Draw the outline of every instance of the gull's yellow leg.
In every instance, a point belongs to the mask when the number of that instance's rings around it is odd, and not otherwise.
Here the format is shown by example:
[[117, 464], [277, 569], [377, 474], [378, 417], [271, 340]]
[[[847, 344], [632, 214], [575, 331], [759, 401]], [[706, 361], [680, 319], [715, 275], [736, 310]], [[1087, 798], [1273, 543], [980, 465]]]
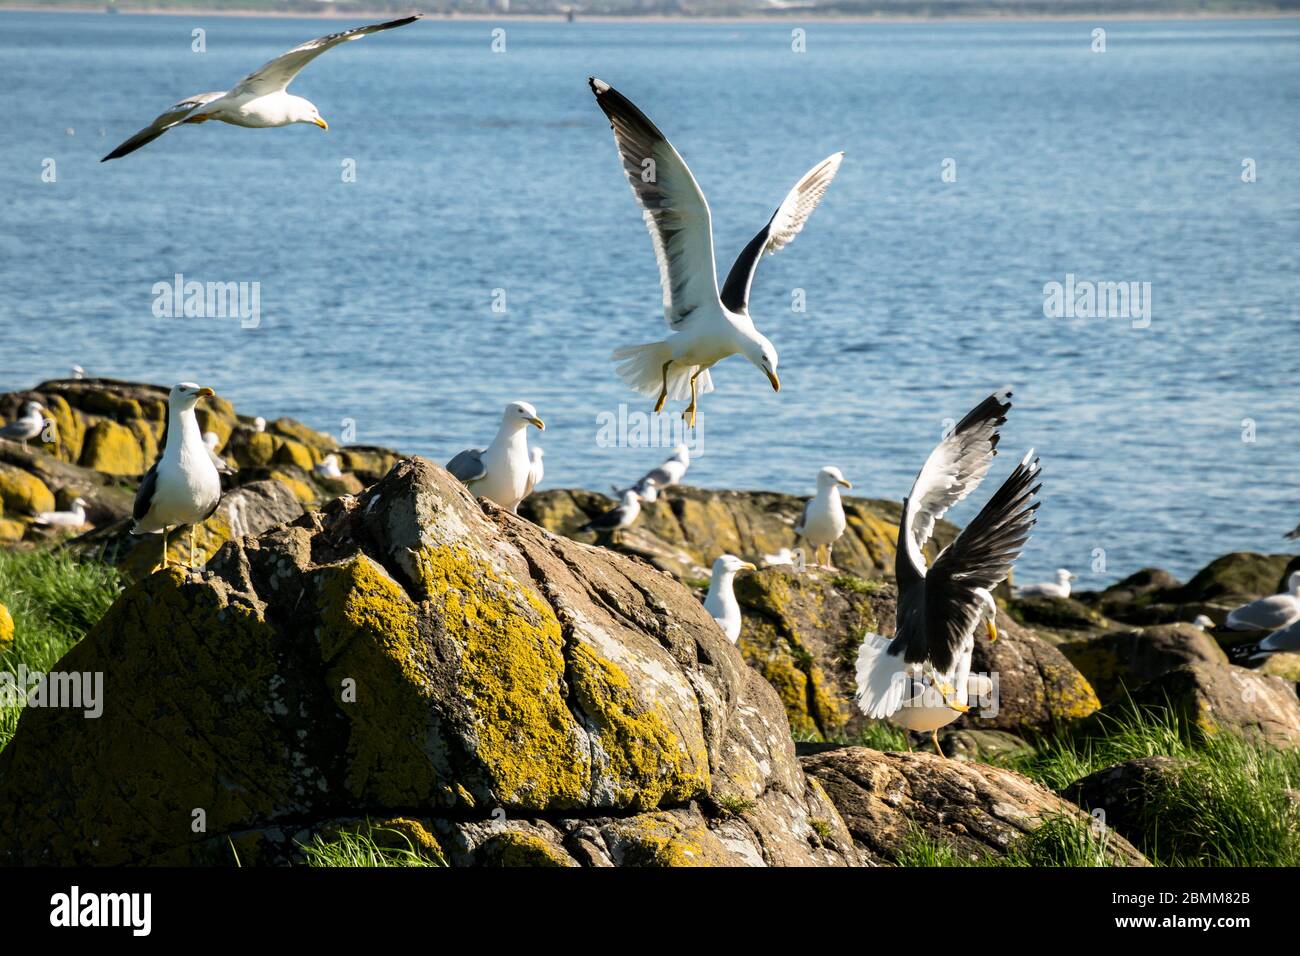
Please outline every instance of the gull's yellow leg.
[[194, 525], [190, 525], [189, 546], [189, 566], [192, 570], [194, 567], [195, 539], [196, 530]]
[[161, 567], [165, 570], [168, 566], [168, 547], [167, 538], [168, 532], [166, 527], [164, 526], [162, 533], [162, 556]]
[[690, 377], [691, 400], [689, 405], [683, 414], [683, 418], [687, 421], [689, 427], [695, 427], [696, 422], [697, 402], [697, 379], [703, 369], [697, 371]]
[[944, 755], [939, 743], [939, 740], [937, 736], [937, 729], [932, 731], [932, 737], [937, 754], [942, 757]]
[[665, 362], [662, 368], [662, 388], [654, 409], [656, 413], [661, 412], [667, 399], [668, 391], [668, 371], [672, 363], [671, 359], [667, 362]]

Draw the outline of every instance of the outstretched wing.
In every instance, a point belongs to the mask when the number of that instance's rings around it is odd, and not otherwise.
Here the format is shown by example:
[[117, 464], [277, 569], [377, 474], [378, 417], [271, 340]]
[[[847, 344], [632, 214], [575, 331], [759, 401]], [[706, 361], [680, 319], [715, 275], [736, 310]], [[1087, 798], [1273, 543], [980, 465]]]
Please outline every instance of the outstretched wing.
[[318, 56], [337, 45], [371, 34], [407, 25], [421, 18], [419, 13], [405, 18], [353, 28], [307, 41], [268, 62], [241, 80], [231, 92], [235, 94], [263, 95], [284, 90], [302, 69]]
[[976, 589], [991, 590], [1003, 581], [1020, 555], [1036, 519], [1039, 463], [1031, 451], [1017, 466], [1009, 477], [971, 522], [936, 559], [925, 578], [925, 631], [928, 656], [936, 672], [949, 673], [960, 650], [977, 623], [980, 608]]
[[486, 468], [482, 460], [484, 449], [476, 448], [462, 451], [455, 456], [446, 465], [447, 470], [455, 477], [464, 483], [468, 483], [483, 478], [487, 473]]
[[198, 108], [224, 95], [224, 91], [212, 91], [189, 97], [171, 106], [148, 126], [139, 131], [100, 160], [104, 162], [122, 157], [148, 144], [173, 127], [182, 123]]
[[651, 236], [660, 273], [665, 317], [671, 328], [677, 331], [701, 305], [718, 305], [717, 280], [713, 246], [710, 211], [703, 195], [687, 165], [660, 130], [633, 104], [605, 82], [593, 77], [588, 80], [597, 102], [610, 121], [628, 181], [641, 208]]
[[900, 584], [926, 575], [922, 550], [932, 534], [935, 523], [954, 505], [962, 500], [976, 488], [987, 472], [995, 456], [999, 437], [997, 429], [1005, 422], [1012, 394], [1010, 387], [1006, 387], [989, 396], [967, 414], [929, 455], [913, 485], [905, 504], [896, 559], [896, 573]]
[[806, 173], [787, 195], [766, 225], [745, 247], [735, 261], [723, 286], [720, 297], [724, 306], [732, 312], [747, 312], [750, 289], [759, 262], [764, 254], [773, 254], [786, 246], [802, 229], [838, 171], [844, 155], [842, 150], [826, 158]]

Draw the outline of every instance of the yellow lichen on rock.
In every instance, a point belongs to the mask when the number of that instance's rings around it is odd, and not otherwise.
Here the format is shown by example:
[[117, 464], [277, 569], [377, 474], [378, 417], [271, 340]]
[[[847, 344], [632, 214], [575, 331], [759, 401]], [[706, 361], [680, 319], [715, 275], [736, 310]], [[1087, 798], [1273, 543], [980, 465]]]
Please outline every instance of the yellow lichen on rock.
[[311, 472], [316, 461], [310, 449], [305, 445], [293, 439], [282, 439], [272, 458], [272, 462], [275, 463], [294, 466], [307, 473]]
[[290, 472], [277, 469], [270, 472], [269, 477], [286, 485], [300, 502], [305, 505], [315, 504], [320, 498], [319, 494], [305, 481]]
[[13, 619], [6, 606], [0, 603], [0, 645], [9, 644], [13, 642], [15, 632]]
[[81, 415], [71, 407], [63, 396], [55, 394], [46, 398], [45, 407], [49, 418], [54, 421], [58, 439], [57, 446], [46, 446], [60, 460], [75, 463], [80, 459], [85, 433], [85, 425]]
[[592, 764], [575, 720], [560, 693], [565, 671], [561, 628], [553, 612], [518, 585], [502, 580], [491, 568], [458, 546], [427, 547], [417, 555], [416, 564], [424, 594], [441, 607], [443, 626], [460, 650], [459, 690], [474, 716], [475, 756], [483, 763], [496, 797], [505, 805], [533, 809], [558, 809], [581, 805], [588, 790]]
[[125, 476], [137, 476], [143, 474], [152, 462], [147, 462], [137, 437], [131, 429], [114, 421], [105, 419], [94, 424], [86, 434], [79, 463], [84, 467], [109, 474]]
[[576, 866], [576, 862], [565, 855], [555, 847], [536, 835], [513, 830], [488, 838], [478, 850], [483, 865], [501, 867], [539, 867], [550, 868]]
[[55, 510], [55, 499], [51, 491], [40, 478], [20, 469], [0, 462], [0, 500], [4, 502], [5, 512], [12, 518], [21, 515], [29, 515], [38, 512]]

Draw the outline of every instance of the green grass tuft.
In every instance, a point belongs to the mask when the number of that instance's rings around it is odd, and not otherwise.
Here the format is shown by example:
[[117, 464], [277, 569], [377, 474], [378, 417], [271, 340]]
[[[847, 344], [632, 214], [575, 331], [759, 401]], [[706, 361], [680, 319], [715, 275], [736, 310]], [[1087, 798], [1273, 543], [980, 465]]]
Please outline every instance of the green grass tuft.
[[419, 853], [406, 835], [397, 830], [385, 829], [375, 831], [396, 834], [406, 843], [406, 847], [380, 847], [371, 837], [345, 830], [328, 841], [316, 834], [311, 843], [301, 846], [308, 867], [431, 867], [444, 866], [445, 862], [429, 859]]

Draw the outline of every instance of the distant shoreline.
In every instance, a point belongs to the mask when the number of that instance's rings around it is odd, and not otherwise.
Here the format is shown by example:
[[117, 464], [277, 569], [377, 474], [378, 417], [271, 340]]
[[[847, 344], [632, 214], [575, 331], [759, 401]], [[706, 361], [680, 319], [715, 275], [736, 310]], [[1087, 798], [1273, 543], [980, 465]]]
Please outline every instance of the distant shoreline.
[[[882, 14], [878, 15], [823, 14], [810, 9], [792, 10], [729, 16], [590, 14], [577, 13], [575, 23], [693, 23], [716, 24], [765, 23], [777, 24], [790, 22], [907, 24], [911, 23], [1068, 22], [1127, 21], [1231, 21], [1300, 18], [1300, 11], [1186, 11], [1063, 13], [1033, 13], [991, 12], [987, 14], [919, 15]], [[122, 9], [120, 15], [186, 16], [367, 21], [397, 16], [394, 11], [263, 11], [220, 9], [196, 6], [192, 8]], [[565, 14], [425, 13], [424, 18], [431, 22], [566, 22]], [[53, 13], [106, 13], [104, 4], [46, 7], [0, 2], [0, 12]]]

